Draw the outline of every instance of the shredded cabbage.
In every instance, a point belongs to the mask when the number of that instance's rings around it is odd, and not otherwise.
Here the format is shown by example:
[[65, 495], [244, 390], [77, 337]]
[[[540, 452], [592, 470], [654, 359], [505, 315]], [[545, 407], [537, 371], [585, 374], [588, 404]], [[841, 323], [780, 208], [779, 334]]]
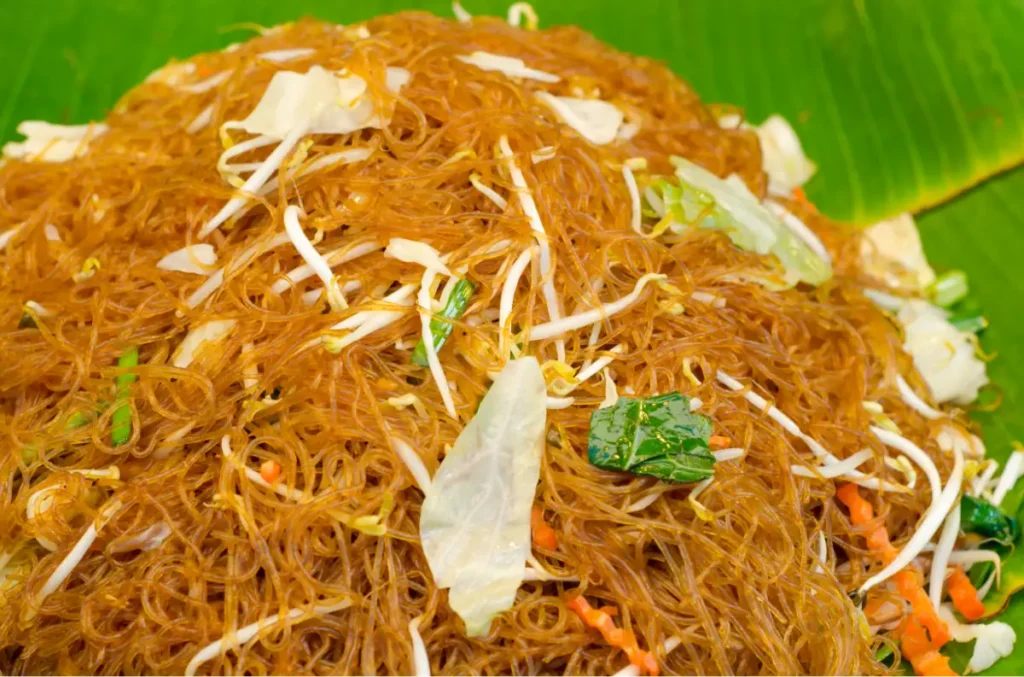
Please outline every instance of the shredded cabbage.
[[860, 253], [862, 265], [865, 271], [893, 288], [908, 287], [912, 290], [922, 290], [935, 281], [936, 277], [926, 259], [918, 230], [913, 217], [907, 212], [894, 218], [874, 224], [865, 230]]
[[420, 521], [420, 538], [437, 586], [450, 589], [449, 602], [465, 623], [468, 636], [477, 636], [487, 632], [494, 617], [512, 606], [523, 577], [531, 546], [530, 529], [531, 509], [538, 479], [546, 425], [545, 382], [536, 358], [526, 357], [508, 362], [482, 401], [479, 408], [441, 464], [426, 494]]
[[994, 622], [982, 624], [961, 624], [949, 604], [944, 604], [938, 608], [938, 614], [947, 625], [954, 640], [959, 643], [966, 643], [976, 639], [975, 646], [969, 664], [970, 672], [975, 673], [988, 669], [1000, 659], [1012, 654], [1016, 639], [1016, 633], [1011, 626], [1003, 622]]
[[976, 356], [970, 333], [960, 331], [949, 322], [947, 312], [925, 301], [919, 300], [908, 300], [898, 312], [898, 318], [905, 330], [904, 348], [913, 358], [914, 364], [929, 387], [935, 400], [940, 403], [951, 401], [960, 404], [969, 404], [976, 399], [980, 388], [988, 383], [985, 364]]
[[482, 70], [500, 72], [511, 77], [517, 77], [549, 83], [556, 83], [561, 80], [558, 76], [542, 71], [528, 67], [523, 60], [481, 51], [474, 51], [468, 56], [455, 56], [458, 60], [477, 67]]
[[768, 190], [773, 194], [789, 196], [794, 189], [802, 186], [817, 172], [817, 167], [804, 153], [799, 138], [786, 119], [778, 115], [772, 115], [759, 126], [754, 128], [761, 145], [763, 160], [763, 168], [769, 179]]
[[624, 119], [624, 114], [612, 104], [602, 100], [555, 96], [546, 92], [537, 92], [536, 96], [553, 110], [563, 122], [571, 127], [587, 140], [596, 145], [603, 145], [615, 140]]
[[[319, 66], [312, 66], [306, 74], [289, 71], [281, 71], [275, 74], [260, 101], [247, 118], [234, 126], [254, 134], [283, 139], [294, 129], [303, 128], [307, 133], [344, 134], [368, 127], [378, 128], [387, 123], [376, 110], [372, 98], [364, 96], [368, 85], [363, 78], [355, 75], [339, 77]], [[397, 92], [409, 80], [409, 72], [400, 68], [387, 68], [386, 83], [390, 90]]]
[[10, 158], [50, 162], [62, 162], [84, 155], [90, 142], [109, 130], [108, 125], [92, 123], [72, 126], [51, 124], [43, 121], [25, 121], [18, 125], [17, 132], [26, 137], [24, 141], [7, 143], [3, 146], [2, 154]]
[[668, 213], [679, 223], [691, 223], [701, 228], [723, 230], [738, 247], [761, 254], [774, 254], [781, 262], [791, 283], [802, 281], [815, 286], [829, 279], [832, 273], [831, 266], [763, 206], [739, 177], [733, 175], [723, 180], [684, 158], [672, 157], [680, 184], [678, 188], [663, 180], [656, 185], [663, 191], [660, 196]]

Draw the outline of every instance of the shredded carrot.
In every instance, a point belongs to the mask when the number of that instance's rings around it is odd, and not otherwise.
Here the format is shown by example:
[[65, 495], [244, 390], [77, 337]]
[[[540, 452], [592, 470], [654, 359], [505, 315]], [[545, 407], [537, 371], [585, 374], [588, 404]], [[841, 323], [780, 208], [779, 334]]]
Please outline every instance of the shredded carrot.
[[901, 649], [903, 654], [911, 663], [916, 674], [928, 677], [943, 677], [952, 676], [958, 674], [948, 666], [949, 659], [941, 654], [928, 638], [923, 626], [914, 619], [907, 617], [897, 633], [901, 635]]
[[556, 550], [558, 546], [558, 541], [556, 532], [544, 521], [543, 513], [541, 509], [537, 508], [533, 508], [531, 515], [531, 525], [533, 541], [536, 546], [550, 550]]
[[608, 607], [594, 609], [583, 596], [577, 596], [567, 602], [567, 606], [579, 616], [587, 626], [599, 630], [607, 643], [624, 651], [630, 661], [640, 672], [656, 677], [661, 673], [657, 662], [652, 654], [639, 648], [635, 634], [629, 631], [625, 631], [615, 626], [612, 616], [618, 614], [617, 609], [613, 615], [607, 611]]
[[265, 482], [272, 483], [277, 480], [281, 473], [281, 468], [279, 464], [272, 460], [267, 460], [260, 466], [260, 475]]
[[893, 578], [901, 595], [910, 603], [915, 619], [928, 630], [934, 647], [938, 649], [945, 645], [950, 639], [948, 628], [945, 623], [938, 615], [927, 593], [924, 589], [922, 577], [916, 569], [908, 568], [897, 573]]
[[731, 441], [728, 437], [720, 435], [714, 435], [709, 438], [709, 447], [716, 449], [722, 449], [727, 448], [731, 445]]
[[[901, 641], [901, 647], [905, 654], [920, 653], [919, 638], [913, 629], [918, 628], [931, 650], [936, 652], [950, 640], [948, 628], [939, 616], [923, 586], [923, 581], [919, 572], [913, 567], [908, 567], [897, 573], [893, 579], [900, 593], [911, 605], [913, 617], [906, 626], [911, 634], [904, 632]], [[849, 510], [851, 522], [857, 526], [869, 525], [875, 518], [872, 504], [861, 496], [855, 484], [845, 484], [837, 490], [837, 497]], [[879, 525], [864, 534], [868, 547], [885, 563], [891, 562], [899, 551], [890, 543], [885, 525]], [[939, 666], [933, 659], [927, 659], [928, 670], [949, 670], [948, 665]], [[924, 672], [914, 663], [916, 673], [934, 675], [951, 674], [947, 672]], [[926, 627], [930, 640], [923, 634]], [[904, 644], [908, 641], [912, 644], [910, 649]]]
[[984, 606], [978, 597], [977, 591], [961, 568], [957, 566], [947, 580], [947, 589], [956, 610], [969, 620], [976, 620], [982, 617], [985, 612]]
[[798, 203], [807, 207], [816, 212], [818, 211], [816, 207], [807, 197], [805, 192], [801, 187], [793, 188], [792, 194], [793, 200]]

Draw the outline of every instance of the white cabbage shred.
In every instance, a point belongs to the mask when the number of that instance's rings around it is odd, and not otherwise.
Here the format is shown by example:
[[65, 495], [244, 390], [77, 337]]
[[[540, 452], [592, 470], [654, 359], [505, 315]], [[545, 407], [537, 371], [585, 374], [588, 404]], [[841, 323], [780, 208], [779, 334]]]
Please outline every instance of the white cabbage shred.
[[789, 196], [795, 188], [803, 186], [816, 172], [817, 167], [804, 153], [798, 136], [786, 119], [779, 115], [772, 115], [759, 126], [754, 128], [760, 142], [763, 158], [763, 168], [769, 179], [768, 191], [778, 195]]
[[737, 247], [761, 254], [774, 254], [785, 268], [789, 282], [803, 281], [814, 286], [831, 278], [832, 271], [829, 262], [824, 259], [766, 209], [738, 176], [732, 175], [723, 180], [699, 166], [683, 158], [673, 157], [672, 161], [683, 189], [683, 208], [688, 220], [696, 219], [706, 208], [707, 204], [699, 204], [686, 188], [708, 194], [714, 201], [720, 212], [697, 222], [698, 227], [724, 230]]
[[[290, 152], [306, 134], [345, 134], [365, 128], [381, 128], [390, 121], [383, 111], [377, 110], [372, 97], [366, 96], [367, 84], [363, 78], [353, 75], [339, 77], [319, 66], [314, 66], [305, 74], [285, 70], [276, 73], [256, 107], [244, 120], [225, 123], [221, 129], [242, 129], [252, 134], [280, 139], [280, 143], [239, 188], [242, 193], [258, 193]], [[200, 230], [199, 237], [205, 237], [242, 209], [248, 200], [244, 197], [234, 197]], [[398, 92], [410, 79], [409, 71], [399, 68], [387, 68], [385, 85], [391, 92]]]
[[910, 300], [903, 304], [898, 314], [898, 318], [905, 330], [904, 348], [913, 358], [915, 366], [928, 385], [936, 401], [940, 403], [951, 402], [959, 404], [969, 404], [977, 398], [979, 389], [988, 383], [985, 363], [976, 357], [972, 334], [960, 331], [948, 321], [948, 312], [923, 300]]
[[500, 72], [511, 77], [517, 77], [549, 83], [558, 83], [561, 79], [556, 75], [528, 67], [521, 59], [494, 54], [482, 51], [474, 51], [468, 56], [455, 56], [458, 60], [477, 67], [482, 70]]
[[487, 632], [494, 617], [512, 606], [522, 580], [531, 546], [530, 525], [531, 508], [538, 480], [546, 423], [546, 386], [539, 364], [532, 356], [508, 362], [482, 401], [479, 408], [441, 464], [426, 494], [420, 521], [420, 538], [437, 586], [450, 589], [448, 602], [464, 621], [468, 636], [477, 636]]
[[[378, 128], [386, 124], [386, 118], [376, 111], [372, 97], [363, 96], [367, 89], [367, 81], [356, 75], [340, 77], [319, 66], [312, 66], [306, 74], [289, 71], [281, 71], [275, 74], [262, 98], [250, 115], [236, 126], [250, 133], [283, 139], [293, 130], [300, 127], [313, 134], [343, 134], [369, 127]], [[387, 88], [396, 93], [409, 79], [409, 72], [400, 68], [387, 68], [386, 80]]]
[[109, 128], [106, 124], [98, 123], [71, 126], [53, 124], [41, 121], [25, 121], [17, 126], [17, 132], [26, 137], [24, 141], [7, 143], [3, 146], [2, 153], [5, 157], [50, 162], [62, 162], [84, 155], [91, 141], [107, 132]]
[[961, 624], [954, 613], [950, 604], [944, 604], [938, 608], [938, 614], [947, 625], [954, 640], [960, 643], [966, 643], [976, 639], [974, 650], [968, 666], [972, 674], [988, 669], [1000, 659], [1013, 653], [1016, 636], [1014, 629], [1006, 623], [998, 622], [971, 624]]
[[894, 218], [874, 224], [864, 231], [865, 237], [861, 245], [861, 258], [862, 266], [866, 272], [893, 288], [908, 287], [912, 290], [922, 290], [934, 281], [936, 276], [926, 259], [918, 230], [912, 216], [907, 212]]
[[587, 140], [596, 145], [607, 144], [615, 140], [625, 115], [613, 104], [597, 99], [587, 99], [556, 96], [546, 92], [537, 92], [536, 96], [553, 110], [563, 122], [571, 127]]

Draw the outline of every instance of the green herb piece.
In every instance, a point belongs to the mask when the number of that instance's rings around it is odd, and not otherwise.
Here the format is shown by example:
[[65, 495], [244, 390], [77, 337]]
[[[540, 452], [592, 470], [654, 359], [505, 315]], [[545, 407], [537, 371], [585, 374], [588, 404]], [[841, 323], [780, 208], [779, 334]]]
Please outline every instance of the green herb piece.
[[876, 652], [875, 655], [875, 661], [884, 662], [888, 665], [892, 662], [888, 661], [893, 655], [893, 650], [891, 645], [887, 644], [882, 644]]
[[[118, 405], [111, 418], [112, 426], [112, 442], [115, 447], [127, 443], [131, 437], [132, 431], [130, 406], [126, 402]], [[115, 378], [117, 402], [123, 402], [127, 399], [130, 388], [130, 384], [136, 381], [137, 377], [134, 373], [122, 373]], [[139, 355], [137, 347], [131, 347], [120, 356], [117, 367], [128, 368], [137, 366]]]
[[33, 317], [28, 313], [24, 313], [21, 317], [17, 326], [20, 329], [34, 329], [38, 327]]
[[85, 426], [92, 420], [92, 416], [83, 412], [75, 412], [67, 421], [64, 426], [65, 431], [71, 431]]
[[950, 321], [952, 325], [962, 332], [978, 333], [986, 329], [989, 324], [986, 318], [980, 315], [972, 315], [958, 316], [954, 315]]
[[967, 275], [961, 270], [951, 270], [937, 277], [935, 281], [928, 287], [928, 293], [936, 305], [943, 307], [949, 307], [966, 297], [968, 293]]
[[628, 471], [634, 474], [653, 476], [663, 480], [683, 483], [703, 480], [713, 475], [715, 459], [708, 448], [712, 425], [708, 418], [690, 411], [689, 398], [676, 392], [646, 398], [621, 398], [611, 407], [596, 410], [591, 416], [589, 436], [589, 459], [592, 464], [606, 470]]
[[1004, 545], [1010, 545], [1020, 537], [1020, 526], [1018, 521], [1013, 517], [1006, 515], [995, 506], [984, 500], [965, 495], [961, 501], [961, 529], [967, 533], [975, 533]]
[[[453, 331], [453, 324], [447, 320], [460, 318], [464, 313], [475, 290], [475, 285], [468, 280], [462, 279], [455, 283], [445, 306], [440, 314], [443, 319], [431, 319], [430, 328], [433, 339], [435, 353], [439, 351]], [[425, 346], [421, 338], [414, 350], [411, 359], [412, 363], [424, 367], [429, 367]]]

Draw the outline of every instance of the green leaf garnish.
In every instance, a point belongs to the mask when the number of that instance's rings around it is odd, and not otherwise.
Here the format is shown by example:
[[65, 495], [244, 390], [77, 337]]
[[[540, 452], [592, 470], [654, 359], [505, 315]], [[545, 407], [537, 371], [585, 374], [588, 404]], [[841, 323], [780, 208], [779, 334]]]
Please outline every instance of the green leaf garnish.
[[[112, 440], [113, 446], [119, 446], [126, 443], [131, 437], [132, 428], [131, 421], [131, 410], [128, 403], [120, 404], [111, 416], [112, 430]], [[130, 384], [136, 380], [137, 376], [133, 373], [122, 373], [117, 376], [115, 381], [117, 388], [117, 400], [121, 402], [127, 399]], [[138, 366], [138, 347], [131, 347], [122, 354], [118, 361], [118, 367], [127, 368]]]
[[626, 471], [639, 475], [650, 475], [663, 480], [683, 483], [703, 480], [713, 475], [715, 459], [708, 448], [712, 425], [709, 418], [690, 411], [689, 398], [676, 392], [645, 398], [621, 398], [611, 407], [596, 410], [591, 416], [589, 436], [589, 460], [593, 465], [606, 470]]
[[[435, 353], [439, 351], [453, 331], [453, 324], [445, 320], [458, 319], [464, 314], [476, 286], [468, 280], [462, 278], [454, 286], [445, 306], [439, 315], [444, 319], [431, 319], [430, 326]], [[425, 346], [421, 338], [413, 352], [411, 361], [418, 366], [429, 367]]]
[[961, 529], [967, 533], [975, 533], [1004, 545], [1010, 545], [1020, 537], [1020, 526], [1017, 520], [1013, 517], [1006, 515], [995, 506], [985, 500], [965, 495], [961, 501]]

